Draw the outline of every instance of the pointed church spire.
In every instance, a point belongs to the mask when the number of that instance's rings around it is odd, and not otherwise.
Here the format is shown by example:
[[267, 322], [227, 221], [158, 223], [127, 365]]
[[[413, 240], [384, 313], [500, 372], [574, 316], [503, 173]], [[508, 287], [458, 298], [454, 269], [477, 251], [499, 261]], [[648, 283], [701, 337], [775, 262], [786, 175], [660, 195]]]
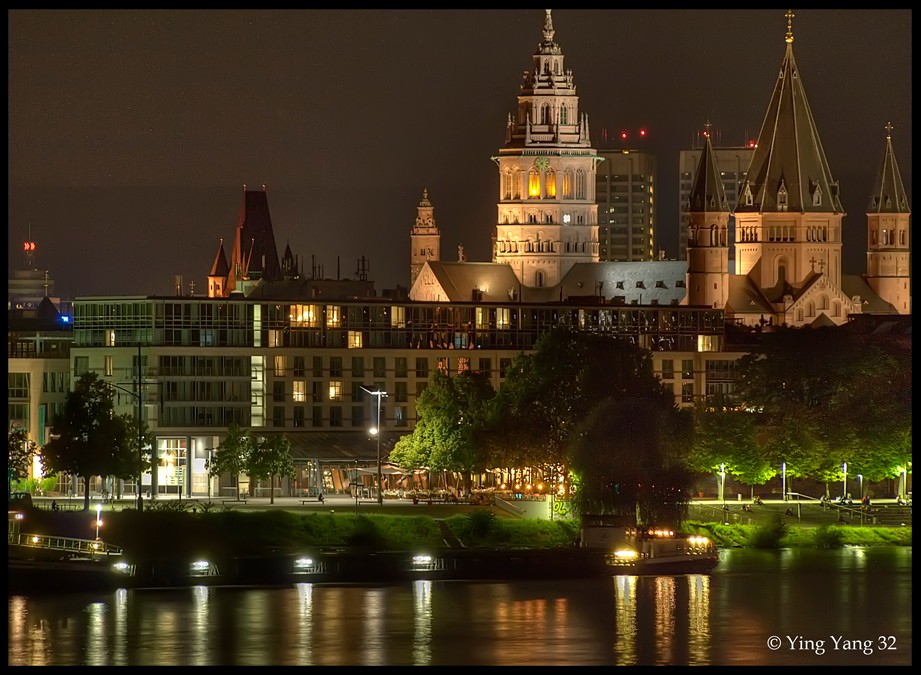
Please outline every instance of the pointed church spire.
[[792, 11], [788, 11], [785, 55], [761, 129], [746, 179], [739, 192], [742, 196], [736, 211], [766, 213], [784, 211], [799, 213], [813, 212], [844, 213], [838, 194], [838, 184], [832, 176], [806, 95], [801, 76], [793, 54]]
[[886, 145], [881, 166], [876, 178], [870, 200], [868, 212], [875, 213], [910, 213], [907, 195], [900, 173], [892, 147], [891, 134], [893, 127], [890, 122], [885, 126], [886, 132]]
[[705, 125], [706, 130], [704, 148], [699, 160], [686, 207], [691, 212], [730, 212], [728, 202], [726, 198], [720, 170], [713, 153], [709, 120]]
[[229, 267], [223, 245], [223, 239], [221, 237], [218, 251], [214, 260], [209, 276], [215, 276], [226, 277], [229, 271]]

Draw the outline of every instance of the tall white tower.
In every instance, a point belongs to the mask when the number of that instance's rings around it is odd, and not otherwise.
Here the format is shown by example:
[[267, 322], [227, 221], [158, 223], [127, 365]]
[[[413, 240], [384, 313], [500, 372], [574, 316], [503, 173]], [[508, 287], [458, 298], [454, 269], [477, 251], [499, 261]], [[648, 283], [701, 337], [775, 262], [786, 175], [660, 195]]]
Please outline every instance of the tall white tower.
[[572, 72], [564, 69], [564, 56], [555, 39], [550, 9], [545, 14], [542, 40], [533, 56], [534, 69], [524, 72], [515, 118], [509, 115], [506, 125], [506, 144], [493, 159], [498, 166], [500, 178], [498, 217], [493, 244], [493, 262], [510, 264], [523, 286], [543, 287], [556, 285], [576, 262], [599, 262], [597, 207], [595, 199], [596, 163], [601, 160], [590, 143], [588, 117], [580, 113]]
[[417, 207], [417, 217], [411, 231], [411, 266], [410, 289], [414, 283], [426, 261], [430, 260], [435, 261], [440, 261], [440, 232], [435, 223], [433, 206], [428, 197], [427, 189], [424, 189], [422, 198]]

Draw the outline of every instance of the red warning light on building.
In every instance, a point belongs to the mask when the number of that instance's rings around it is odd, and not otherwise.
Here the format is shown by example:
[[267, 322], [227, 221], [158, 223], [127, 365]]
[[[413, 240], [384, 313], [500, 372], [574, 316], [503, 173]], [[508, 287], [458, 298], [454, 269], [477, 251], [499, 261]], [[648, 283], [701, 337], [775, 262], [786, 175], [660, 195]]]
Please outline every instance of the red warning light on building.
[[628, 132], [624, 131], [621, 134], [622, 141], [627, 139], [627, 133]]
[[28, 252], [36, 250], [35, 249], [35, 243], [33, 242], [24, 242], [24, 251]]
[[644, 129], [640, 129], [639, 133], [641, 137], [645, 137], [646, 135], [646, 130]]

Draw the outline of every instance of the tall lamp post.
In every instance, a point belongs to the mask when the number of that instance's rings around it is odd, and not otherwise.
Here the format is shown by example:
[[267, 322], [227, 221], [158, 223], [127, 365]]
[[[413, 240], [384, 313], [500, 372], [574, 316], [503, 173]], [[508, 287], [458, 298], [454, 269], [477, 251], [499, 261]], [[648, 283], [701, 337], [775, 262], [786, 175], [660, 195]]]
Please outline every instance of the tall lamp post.
[[143, 510], [141, 494], [143, 467], [143, 444], [142, 421], [142, 400], [141, 389], [142, 385], [141, 370], [141, 345], [139, 342], [137, 346], [138, 351], [137, 358], [137, 386], [138, 390], [136, 392], [119, 385], [102, 380], [104, 383], [134, 397], [137, 401], [138, 460], [137, 485], [137, 494], [136, 498], [138, 513]]
[[381, 433], [382, 431], [380, 421], [382, 398], [387, 396], [387, 392], [382, 390], [378, 387], [373, 390], [365, 387], [361, 386], [362, 390], [369, 394], [376, 396], [377, 413], [376, 418], [376, 427], [371, 430], [372, 434], [377, 436], [377, 492], [378, 504], [382, 505], [383, 501], [382, 488], [382, 474], [381, 451]]

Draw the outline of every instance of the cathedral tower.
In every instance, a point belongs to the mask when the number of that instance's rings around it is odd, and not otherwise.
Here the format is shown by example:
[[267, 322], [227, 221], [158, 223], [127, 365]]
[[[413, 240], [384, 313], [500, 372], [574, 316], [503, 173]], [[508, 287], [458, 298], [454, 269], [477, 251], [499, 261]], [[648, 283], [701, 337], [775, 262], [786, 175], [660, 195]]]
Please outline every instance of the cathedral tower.
[[497, 224], [493, 242], [493, 262], [509, 264], [521, 283], [531, 287], [555, 286], [576, 262], [599, 262], [597, 207], [595, 200], [596, 164], [600, 159], [590, 142], [588, 118], [579, 112], [579, 102], [571, 70], [565, 70], [562, 50], [555, 40], [551, 12], [548, 8], [545, 15], [542, 40], [533, 56], [533, 69], [525, 72], [518, 97], [517, 114], [509, 115], [506, 125], [506, 144], [493, 159], [498, 166], [500, 181]]
[[410, 289], [414, 283], [426, 261], [440, 261], [440, 232], [434, 220], [434, 208], [428, 197], [427, 189], [424, 189], [422, 198], [417, 207], [417, 217], [411, 231], [411, 266]]
[[900, 314], [911, 314], [909, 253], [910, 231], [909, 227], [910, 211], [906, 193], [894, 154], [891, 141], [892, 124], [887, 124], [886, 146], [881, 166], [868, 207], [868, 227], [867, 282], [874, 291]]
[[737, 274], [749, 276], [757, 287], [765, 289], [785, 284], [800, 286], [815, 272], [825, 275], [829, 286], [840, 289], [842, 272], [842, 220], [845, 215], [839, 199], [837, 182], [833, 179], [806, 96], [800, 72], [794, 58], [792, 25], [793, 13], [788, 11], [785, 54], [745, 180], [741, 186], [735, 211], [736, 227], [735, 257]]
[[687, 248], [688, 267], [687, 276], [687, 293], [682, 304], [691, 305], [703, 305], [721, 309], [726, 306], [728, 298], [728, 225], [730, 213], [718, 164], [715, 159], [708, 127], [704, 148], [700, 157], [686, 207], [688, 227]]

